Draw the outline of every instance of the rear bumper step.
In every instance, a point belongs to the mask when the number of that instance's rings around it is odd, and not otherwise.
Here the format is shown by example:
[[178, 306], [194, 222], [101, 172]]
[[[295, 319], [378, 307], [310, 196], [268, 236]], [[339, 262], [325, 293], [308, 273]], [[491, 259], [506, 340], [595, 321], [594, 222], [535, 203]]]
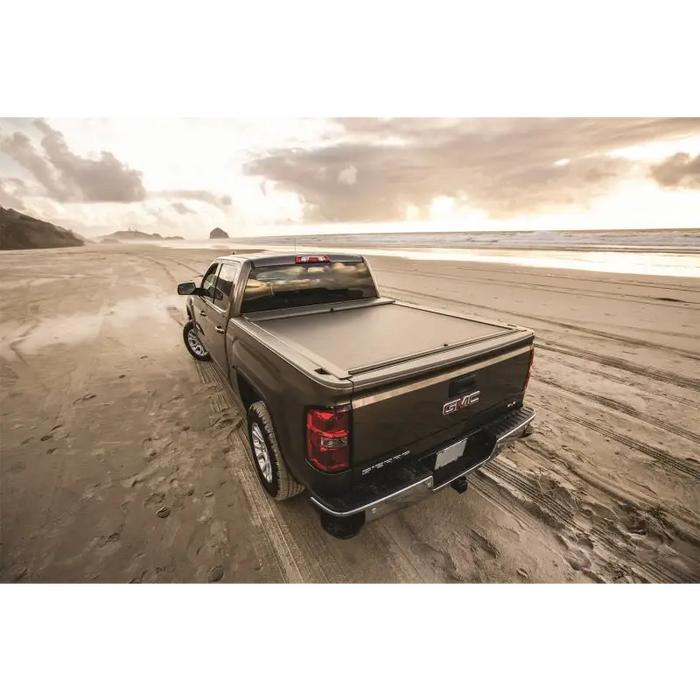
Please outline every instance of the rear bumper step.
[[347, 499], [331, 501], [312, 496], [311, 501], [325, 514], [338, 518], [349, 518], [364, 514], [366, 522], [378, 519], [390, 513], [420, 501], [450, 485], [487, 464], [499, 454], [509, 443], [531, 434], [536, 412], [530, 408], [524, 407], [496, 420], [478, 431], [475, 450], [443, 469], [434, 472], [429, 465], [436, 452], [413, 463], [400, 466], [401, 474], [405, 476], [404, 484], [388, 484], [383, 488], [374, 486], [371, 491], [356, 494], [351, 502]]

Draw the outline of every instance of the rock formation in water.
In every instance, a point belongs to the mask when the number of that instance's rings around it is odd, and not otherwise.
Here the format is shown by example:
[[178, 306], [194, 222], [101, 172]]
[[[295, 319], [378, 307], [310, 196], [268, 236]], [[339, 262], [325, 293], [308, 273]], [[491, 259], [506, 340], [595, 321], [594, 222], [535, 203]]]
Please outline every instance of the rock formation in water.
[[212, 239], [228, 239], [230, 238], [228, 234], [220, 228], [218, 227], [211, 231], [209, 238]]

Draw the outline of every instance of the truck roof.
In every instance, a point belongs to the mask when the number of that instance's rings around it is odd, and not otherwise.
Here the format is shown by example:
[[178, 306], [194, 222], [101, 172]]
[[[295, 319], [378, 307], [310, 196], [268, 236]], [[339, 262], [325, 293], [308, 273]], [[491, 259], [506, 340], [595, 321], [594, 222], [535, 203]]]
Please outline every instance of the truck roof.
[[217, 257], [215, 262], [221, 262], [225, 261], [234, 262], [249, 261], [252, 267], [283, 266], [296, 264], [296, 258], [299, 256], [326, 256], [330, 258], [331, 262], [360, 262], [364, 259], [361, 255], [343, 254], [305, 253], [274, 254], [262, 252], [263, 253], [235, 254]]

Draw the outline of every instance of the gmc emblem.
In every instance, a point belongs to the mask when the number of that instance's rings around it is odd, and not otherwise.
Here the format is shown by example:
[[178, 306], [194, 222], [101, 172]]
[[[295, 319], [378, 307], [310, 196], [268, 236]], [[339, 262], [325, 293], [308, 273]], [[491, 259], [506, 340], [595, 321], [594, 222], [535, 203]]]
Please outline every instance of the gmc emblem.
[[448, 415], [467, 408], [479, 402], [480, 398], [480, 390], [467, 395], [450, 401], [443, 406], [442, 413], [444, 415]]

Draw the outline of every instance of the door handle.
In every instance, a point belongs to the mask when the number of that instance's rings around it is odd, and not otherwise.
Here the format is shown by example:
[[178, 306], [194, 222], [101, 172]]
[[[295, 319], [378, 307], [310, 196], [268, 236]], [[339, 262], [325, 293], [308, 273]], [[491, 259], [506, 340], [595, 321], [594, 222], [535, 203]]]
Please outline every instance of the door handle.
[[215, 328], [216, 332], [220, 334], [224, 334], [225, 332], [224, 328], [220, 326], [216, 326]]

